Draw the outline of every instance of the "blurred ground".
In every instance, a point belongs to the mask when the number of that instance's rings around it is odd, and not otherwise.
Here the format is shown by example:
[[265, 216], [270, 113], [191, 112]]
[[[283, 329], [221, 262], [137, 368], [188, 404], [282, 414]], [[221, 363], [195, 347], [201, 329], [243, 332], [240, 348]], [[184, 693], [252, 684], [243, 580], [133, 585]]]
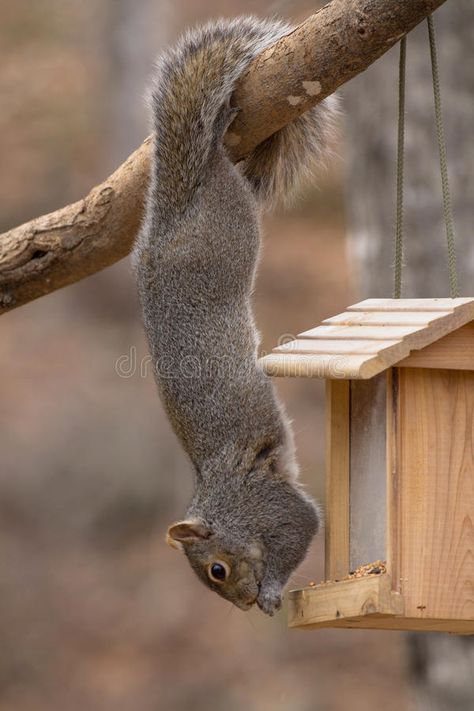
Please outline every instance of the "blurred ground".
[[[146, 351], [129, 264], [127, 260], [105, 272], [2, 317], [0, 347], [1, 388], [0, 411], [0, 711], [80, 710], [202, 711], [329, 711], [408, 708], [401, 640], [397, 634], [355, 631], [287, 632], [283, 613], [271, 621], [255, 610], [245, 615], [203, 588], [180, 555], [163, 545], [165, 527], [182, 513], [191, 489], [190, 469], [163, 415], [151, 376], [139, 372]], [[259, 9], [249, 3], [227, 2], [224, 6], [200, 1], [194, 5], [106, 0], [77, 4], [71, 0], [1, 1], [1, 64], [0, 149], [1, 230], [78, 198], [125, 157], [146, 132], [145, 110], [140, 99], [154, 52], [186, 22], [220, 12], [228, 14]], [[263, 337], [262, 350], [269, 350], [280, 338], [315, 325], [322, 317], [339, 312], [355, 297], [346, 256], [339, 163], [291, 212], [268, 219], [262, 265], [256, 293], [257, 320]], [[304, 480], [316, 496], [323, 496], [323, 384], [290, 379], [278, 384], [294, 422]], [[293, 582], [294, 587], [321, 576], [322, 568], [322, 536]], [[142, 32], [147, 16], [156, 19], [158, 42]], [[143, 84], [132, 98], [122, 88], [131, 85], [130, 66]], [[127, 27], [139, 34], [128, 38]]]

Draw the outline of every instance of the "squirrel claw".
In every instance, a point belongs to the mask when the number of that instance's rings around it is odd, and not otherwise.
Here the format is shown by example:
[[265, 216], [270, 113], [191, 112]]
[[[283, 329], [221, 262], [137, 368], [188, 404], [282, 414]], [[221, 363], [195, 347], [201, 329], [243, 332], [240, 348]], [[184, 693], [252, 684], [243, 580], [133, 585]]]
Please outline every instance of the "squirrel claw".
[[281, 608], [282, 604], [281, 594], [269, 593], [264, 593], [258, 596], [257, 603], [258, 607], [267, 615], [272, 616]]

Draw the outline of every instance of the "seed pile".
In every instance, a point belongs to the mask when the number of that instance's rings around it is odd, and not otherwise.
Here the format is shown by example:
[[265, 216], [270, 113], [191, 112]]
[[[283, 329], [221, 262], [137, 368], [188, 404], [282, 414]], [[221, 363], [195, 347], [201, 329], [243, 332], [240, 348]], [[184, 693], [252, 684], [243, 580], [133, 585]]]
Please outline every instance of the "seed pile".
[[379, 560], [372, 563], [367, 564], [359, 567], [348, 575], [342, 580], [347, 580], [355, 578], [365, 577], [365, 576], [385, 573], [387, 572], [386, 563], [387, 562]]
[[[360, 566], [342, 579], [344, 581], [360, 578], [372, 575], [376, 575], [383, 574], [387, 572], [386, 562], [381, 560], [376, 561], [365, 565]], [[334, 581], [324, 581], [318, 584], [312, 580], [309, 584], [309, 587], [315, 587], [318, 585], [323, 585], [341, 581], [336, 580]]]

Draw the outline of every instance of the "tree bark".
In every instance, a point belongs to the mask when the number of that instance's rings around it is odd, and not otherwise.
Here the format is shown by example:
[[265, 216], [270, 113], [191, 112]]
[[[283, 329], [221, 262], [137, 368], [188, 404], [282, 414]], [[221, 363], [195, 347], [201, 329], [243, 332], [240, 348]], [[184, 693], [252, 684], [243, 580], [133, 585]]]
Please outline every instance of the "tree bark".
[[[365, 69], [446, 0], [333, 0], [254, 60], [237, 87], [233, 100], [242, 110], [226, 136], [226, 143], [233, 160], [237, 162], [262, 141], [333, 92], [341, 85]], [[0, 238], [0, 313], [18, 306], [98, 271], [125, 256], [131, 249], [141, 221], [149, 168], [150, 138], [110, 177], [84, 199], [11, 230]]]
[[[349, 206], [350, 254], [358, 273], [359, 297], [383, 297], [392, 296], [397, 119], [397, 88], [398, 54], [395, 50], [349, 86], [346, 91], [347, 128], [350, 153], [348, 161], [347, 191]], [[449, 296], [445, 232], [443, 219], [438, 152], [434, 127], [433, 94], [427, 28], [421, 25], [407, 40], [405, 195], [405, 265], [403, 271], [403, 297]], [[469, 59], [472, 52], [472, 28], [474, 24], [474, 5], [471, 0], [459, 0], [444, 6], [436, 15], [437, 34], [450, 181], [457, 238], [458, 266], [461, 296], [473, 294], [474, 244], [472, 240], [472, 195], [474, 191], [474, 147], [471, 137], [474, 120], [474, 77]], [[420, 711], [471, 711], [474, 707], [474, 637], [460, 637], [432, 633], [407, 635], [408, 663], [416, 707]]]

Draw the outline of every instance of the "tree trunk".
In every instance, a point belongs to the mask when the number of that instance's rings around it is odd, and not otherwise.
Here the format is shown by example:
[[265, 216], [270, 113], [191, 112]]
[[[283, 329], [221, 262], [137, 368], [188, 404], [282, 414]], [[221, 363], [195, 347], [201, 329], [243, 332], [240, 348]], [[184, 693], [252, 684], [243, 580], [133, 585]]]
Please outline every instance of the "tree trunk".
[[103, 50], [106, 73], [104, 84], [104, 119], [107, 129], [102, 148], [105, 173], [109, 173], [133, 151], [147, 133], [149, 126], [148, 113], [145, 109], [145, 98], [153, 68], [154, 62], [169, 39], [169, 29], [173, 14], [169, 0], [141, 0], [137, 2], [130, 0], [107, 0], [104, 11], [104, 20], [107, 30], [104, 34]]
[[[349, 157], [347, 186], [350, 236], [350, 257], [356, 269], [360, 296], [385, 297], [393, 295], [393, 250], [394, 246], [398, 52], [395, 48], [349, 85], [345, 92]], [[433, 95], [427, 28], [425, 22], [408, 37], [407, 52], [405, 195], [405, 257], [403, 297], [428, 297], [449, 295], [449, 288], [438, 153], [434, 128]], [[474, 192], [474, 142], [471, 135], [474, 122], [474, 74], [472, 70], [472, 29], [474, 25], [474, 5], [471, 0], [456, 0], [445, 5], [435, 14], [450, 179], [457, 238], [458, 266], [461, 295], [474, 295], [474, 242], [472, 238], [472, 196]], [[417, 708], [423, 711], [470, 711], [474, 708], [474, 639], [437, 634], [415, 634], [407, 636], [409, 670]]]

